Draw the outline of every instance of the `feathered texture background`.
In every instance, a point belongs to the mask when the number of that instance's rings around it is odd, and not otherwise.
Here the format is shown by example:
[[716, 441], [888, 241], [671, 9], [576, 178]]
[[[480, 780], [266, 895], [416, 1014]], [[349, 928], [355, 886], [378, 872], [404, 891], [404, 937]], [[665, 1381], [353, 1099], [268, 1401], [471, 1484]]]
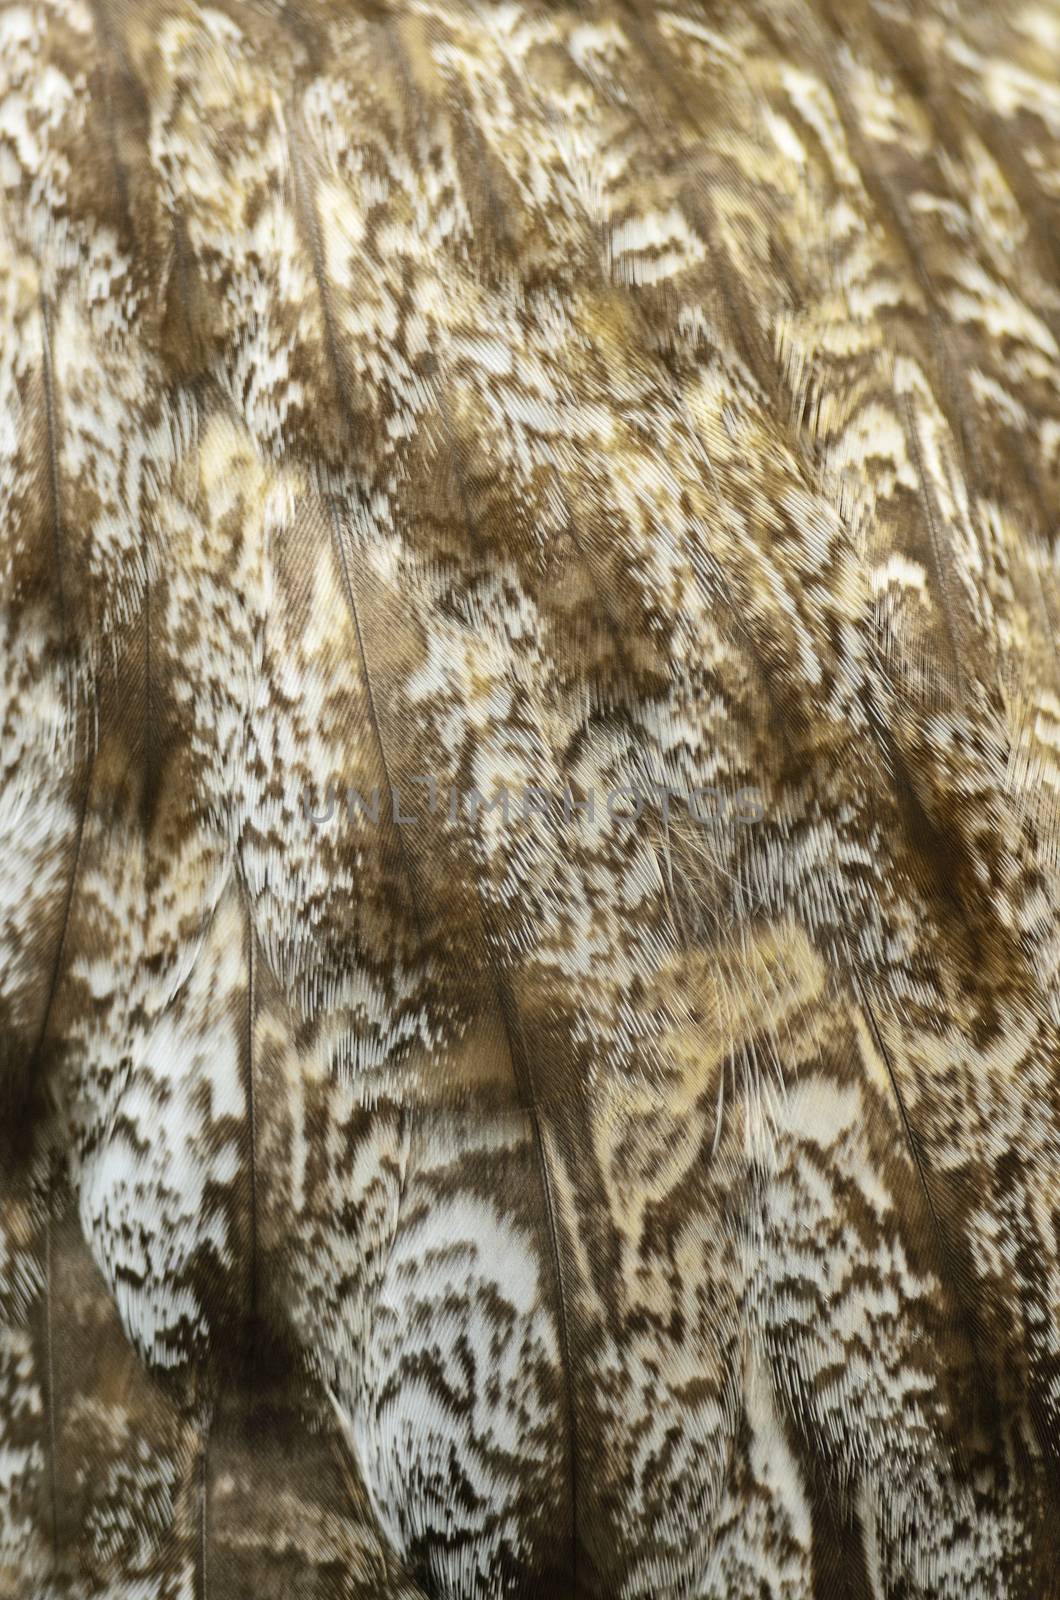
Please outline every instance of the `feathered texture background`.
[[[1031, 1600], [1060, 1596], [1060, 557], [1060, 9], [1055, 0], [674, 0], [674, 4], [427, 0], [15, 0], [0, 8], [0, 1591], [13, 1600]], [[397, 788], [411, 809], [422, 776], [463, 788], [540, 787], [548, 814], [437, 807], [414, 825], [307, 816], [304, 794]], [[604, 792], [646, 785], [756, 792], [762, 819], [698, 824], [683, 803], [610, 818]]]

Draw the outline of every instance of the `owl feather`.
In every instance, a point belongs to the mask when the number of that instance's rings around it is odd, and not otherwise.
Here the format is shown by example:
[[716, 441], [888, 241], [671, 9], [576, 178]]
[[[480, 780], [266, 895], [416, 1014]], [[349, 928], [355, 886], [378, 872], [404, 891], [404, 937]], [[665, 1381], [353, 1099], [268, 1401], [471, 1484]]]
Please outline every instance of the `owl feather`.
[[0, 1600], [1060, 1600], [1060, 662], [1060, 11], [1053, 0], [1009, 8], [960, 0], [755, 0], [747, 6], [630, 0], [0, 0]]

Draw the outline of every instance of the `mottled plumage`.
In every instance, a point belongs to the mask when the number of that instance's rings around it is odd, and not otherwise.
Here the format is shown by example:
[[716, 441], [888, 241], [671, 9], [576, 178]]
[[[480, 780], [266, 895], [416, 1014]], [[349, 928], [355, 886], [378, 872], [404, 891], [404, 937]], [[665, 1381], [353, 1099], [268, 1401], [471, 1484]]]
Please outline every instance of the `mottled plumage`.
[[1, 0], [0, 27], [0, 1598], [43, 1600], [1058, 1600], [1060, 1561], [1060, 13], [1056, 0], [672, 0], [216, 0]]

